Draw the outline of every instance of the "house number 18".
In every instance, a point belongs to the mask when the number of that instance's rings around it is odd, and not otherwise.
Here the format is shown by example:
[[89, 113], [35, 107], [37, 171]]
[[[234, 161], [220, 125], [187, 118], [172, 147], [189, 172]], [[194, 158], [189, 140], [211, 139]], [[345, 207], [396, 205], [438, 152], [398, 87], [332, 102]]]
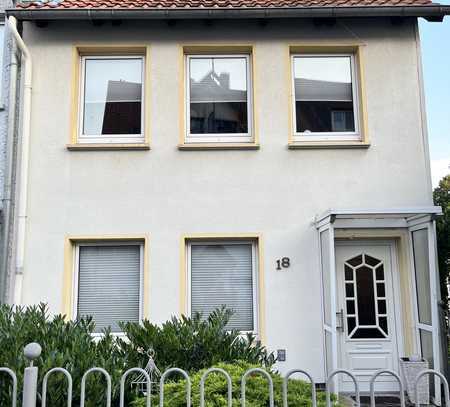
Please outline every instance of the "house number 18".
[[290, 267], [290, 258], [288, 257], [284, 257], [281, 259], [276, 260], [277, 267], [276, 268], [277, 271]]

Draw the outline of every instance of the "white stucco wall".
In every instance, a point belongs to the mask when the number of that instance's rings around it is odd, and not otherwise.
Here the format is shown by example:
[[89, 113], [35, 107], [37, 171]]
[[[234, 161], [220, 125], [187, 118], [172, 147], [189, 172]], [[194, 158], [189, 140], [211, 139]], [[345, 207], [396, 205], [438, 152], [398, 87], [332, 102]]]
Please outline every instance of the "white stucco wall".
[[[416, 52], [413, 23], [395, 27], [387, 21], [362, 20], [339, 23], [333, 28], [319, 28], [307, 21], [270, 23], [265, 29], [255, 23], [219, 22], [208, 28], [202, 22], [178, 23], [174, 28], [158, 22], [123, 23], [120, 27], [95, 27], [86, 23], [53, 23], [44, 30], [25, 24], [25, 41], [30, 47], [35, 63], [33, 94], [28, 226], [23, 301], [28, 304], [46, 301], [54, 312], [61, 312], [64, 251], [64, 238], [69, 235], [149, 234], [150, 318], [159, 323], [179, 312], [180, 236], [191, 233], [261, 233], [264, 239], [265, 319], [267, 344], [270, 349], [287, 349], [287, 361], [279, 368], [304, 367], [322, 379], [323, 356], [317, 238], [312, 222], [314, 216], [330, 207], [347, 208], [415, 206], [432, 204], [422, 136]], [[150, 43], [151, 105], [146, 107], [151, 117], [151, 151], [70, 152], [64, 146], [69, 142], [71, 98], [72, 45], [90, 43]], [[329, 43], [358, 42], [365, 44], [366, 82], [369, 134], [372, 143], [370, 149], [287, 150], [289, 119], [288, 115], [287, 44], [309, 42]], [[256, 85], [258, 90], [257, 112], [261, 147], [259, 151], [179, 151], [179, 96], [181, 76], [178, 44], [196, 42], [255, 43]], [[275, 272], [275, 260], [284, 256], [291, 257], [291, 268], [284, 272]]]

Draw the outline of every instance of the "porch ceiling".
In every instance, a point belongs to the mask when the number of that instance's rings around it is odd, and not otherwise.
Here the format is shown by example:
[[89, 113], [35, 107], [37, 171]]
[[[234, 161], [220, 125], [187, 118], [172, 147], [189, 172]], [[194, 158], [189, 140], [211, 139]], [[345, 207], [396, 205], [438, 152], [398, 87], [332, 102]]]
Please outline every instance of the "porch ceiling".
[[353, 209], [349, 208], [339, 209], [332, 208], [315, 217], [314, 223], [318, 229], [327, 224], [333, 224], [333, 228], [368, 228], [375, 227], [379, 228], [396, 227], [409, 227], [414, 220], [428, 216], [432, 218], [442, 214], [442, 209], [438, 206], [429, 206], [425, 207], [382, 208], [358, 209]]

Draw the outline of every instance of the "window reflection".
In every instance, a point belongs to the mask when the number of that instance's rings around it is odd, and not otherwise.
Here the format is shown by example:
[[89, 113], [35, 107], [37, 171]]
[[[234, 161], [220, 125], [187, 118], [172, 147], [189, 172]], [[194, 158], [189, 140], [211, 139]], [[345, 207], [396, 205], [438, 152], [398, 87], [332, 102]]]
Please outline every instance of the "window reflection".
[[190, 83], [189, 87], [190, 95], [190, 134], [219, 134], [248, 133], [247, 77], [247, 59], [243, 57], [191, 57], [189, 61]]
[[142, 86], [143, 59], [139, 58], [103, 59], [95, 58], [85, 58], [84, 102], [83, 135], [95, 136], [104, 135], [126, 135], [141, 134]]
[[304, 133], [341, 132], [355, 132], [355, 127], [351, 65], [352, 61], [350, 56], [296, 56], [294, 60], [294, 78], [296, 118], [296, 131]]

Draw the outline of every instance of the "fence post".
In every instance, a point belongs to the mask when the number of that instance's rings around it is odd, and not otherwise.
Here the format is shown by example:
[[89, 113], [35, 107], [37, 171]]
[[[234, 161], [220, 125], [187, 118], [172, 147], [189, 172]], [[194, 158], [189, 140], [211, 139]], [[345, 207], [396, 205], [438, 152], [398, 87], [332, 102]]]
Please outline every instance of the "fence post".
[[24, 353], [25, 357], [29, 360], [30, 366], [25, 369], [24, 373], [23, 394], [23, 400], [22, 407], [36, 407], [37, 390], [38, 372], [38, 368], [33, 365], [33, 361], [38, 358], [41, 354], [42, 350], [41, 346], [37, 343], [31, 343], [26, 345], [24, 349]]

